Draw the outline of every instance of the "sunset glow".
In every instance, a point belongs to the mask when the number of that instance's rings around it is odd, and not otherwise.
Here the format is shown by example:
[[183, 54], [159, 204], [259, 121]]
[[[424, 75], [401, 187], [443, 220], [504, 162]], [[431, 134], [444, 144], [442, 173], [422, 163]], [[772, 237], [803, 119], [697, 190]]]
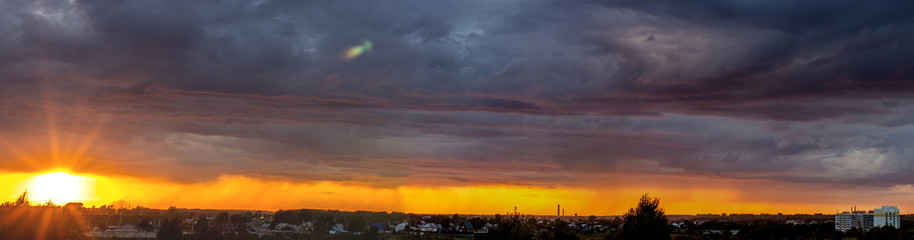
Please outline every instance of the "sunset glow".
[[88, 200], [86, 194], [90, 189], [90, 181], [85, 177], [76, 176], [63, 172], [52, 172], [39, 175], [31, 178], [28, 184], [28, 189], [32, 200], [42, 202], [51, 201], [57, 204], [63, 204], [69, 202]]
[[834, 213], [852, 206], [898, 206], [904, 214], [914, 210], [914, 40], [908, 4], [815, 2], [800, 4], [760, 1], [426, 1], [179, 1], [75, 1], [4, 1], [0, 10], [0, 165], [0, 202], [14, 201], [26, 190], [33, 204], [80, 202], [89, 207], [116, 204], [154, 208], [249, 209], [331, 209], [453, 214], [503, 214], [517, 210], [526, 214], [553, 215], [560, 204], [568, 215], [621, 215], [646, 193], [659, 199], [669, 214], [728, 213]]
[[[8, 173], [1, 174], [5, 182], [19, 182], [0, 190], [12, 193], [7, 197], [12, 199], [28, 185], [33, 203], [43, 203], [50, 199], [57, 205], [75, 201], [91, 206], [108, 205], [120, 200], [131, 206], [143, 206], [163, 209], [172, 206], [195, 208], [280, 210], [299, 208], [303, 205], [317, 209], [359, 210], [451, 214], [455, 212], [467, 214], [506, 214], [516, 206], [526, 214], [552, 215], [558, 203], [571, 214], [592, 215], [618, 215], [624, 212], [645, 189], [669, 203], [666, 208], [670, 214], [719, 213], [782, 213], [829, 212], [845, 208], [843, 202], [825, 199], [817, 199], [803, 203], [763, 200], [767, 194], [778, 194], [775, 189], [768, 189], [763, 182], [744, 181], [721, 185], [708, 185], [709, 181], [698, 178], [679, 179], [684, 183], [706, 186], [702, 188], [659, 187], [639, 184], [614, 187], [585, 186], [556, 188], [526, 187], [506, 185], [484, 185], [441, 187], [429, 186], [403, 186], [392, 188], [380, 188], [362, 184], [325, 181], [301, 182], [262, 180], [241, 176], [221, 176], [217, 180], [195, 183], [181, 183], [125, 177], [111, 177], [53, 172], [36, 175]], [[829, 195], [828, 190], [809, 185], [795, 185], [794, 189], [803, 189], [803, 193], [795, 193], [790, 196]], [[875, 192], [870, 194], [910, 194], [896, 197], [887, 197], [881, 201], [912, 201], [913, 189], [901, 189], [897, 191]], [[648, 180], [644, 176], [632, 175], [629, 180]], [[858, 201], [859, 204], [881, 204], [877, 201]], [[831, 195], [839, 198], [853, 196]]]

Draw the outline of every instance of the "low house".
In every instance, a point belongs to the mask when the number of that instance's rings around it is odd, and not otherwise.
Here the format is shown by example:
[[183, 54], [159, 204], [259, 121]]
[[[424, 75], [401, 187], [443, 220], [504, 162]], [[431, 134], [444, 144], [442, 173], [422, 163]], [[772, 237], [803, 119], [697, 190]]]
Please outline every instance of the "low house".
[[391, 226], [394, 230], [396, 232], [402, 232], [408, 227], [408, 223], [407, 225], [406, 221], [395, 226]]
[[422, 232], [438, 232], [441, 227], [441, 225], [433, 223], [427, 223], [425, 224], [424, 224], [417, 226], [418, 230]]
[[347, 233], [350, 231], [345, 230], [344, 226], [342, 224], [338, 223], [331, 227], [331, 228], [329, 231], [330, 234], [338, 234], [343, 233]]
[[76, 210], [81, 209], [84, 207], [83, 203], [79, 202], [70, 202], [65, 205], [64, 206], [63, 208], [67, 210]]
[[257, 224], [250, 222], [249, 223], [245, 223], [245, 230], [248, 234], [253, 235], [260, 237], [268, 236], [272, 236], [272, 232], [269, 228], [269, 224], [265, 224], [266, 226], [262, 224]]
[[127, 224], [119, 226], [110, 226], [103, 231], [97, 227], [92, 230], [86, 234], [86, 236], [96, 238], [156, 238], [157, 234], [156, 232], [147, 231], [133, 224]]
[[301, 233], [305, 230], [304, 226], [300, 225], [296, 225], [285, 223], [280, 223], [275, 226], [274, 231], [288, 232], [291, 233]]

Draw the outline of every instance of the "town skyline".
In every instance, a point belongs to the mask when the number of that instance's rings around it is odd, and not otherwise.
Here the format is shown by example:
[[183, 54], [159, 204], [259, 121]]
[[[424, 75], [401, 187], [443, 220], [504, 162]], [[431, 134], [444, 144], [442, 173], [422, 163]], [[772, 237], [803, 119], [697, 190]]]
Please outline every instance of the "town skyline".
[[[801, 238], [828, 239], [908, 239], [914, 232], [911, 227], [912, 215], [901, 215], [895, 206], [884, 206], [879, 209], [847, 212], [834, 215], [815, 214], [792, 215], [712, 214], [692, 216], [666, 215], [660, 200], [645, 194], [625, 215], [608, 217], [588, 216], [534, 216], [515, 211], [501, 215], [419, 214], [396, 212], [348, 211], [309, 209], [280, 210], [275, 212], [232, 210], [187, 209], [171, 207], [166, 210], [139, 207], [107, 206], [86, 208], [83, 204], [73, 203], [58, 207], [52, 203], [33, 205], [25, 192], [13, 202], [0, 203], [0, 232], [14, 239], [94, 239], [120, 238], [141, 239], [308, 239], [411, 239], [415, 238], [454, 239], [657, 239], [745, 239], [778, 238], [797, 239]], [[561, 215], [561, 206], [557, 206], [557, 215]]]

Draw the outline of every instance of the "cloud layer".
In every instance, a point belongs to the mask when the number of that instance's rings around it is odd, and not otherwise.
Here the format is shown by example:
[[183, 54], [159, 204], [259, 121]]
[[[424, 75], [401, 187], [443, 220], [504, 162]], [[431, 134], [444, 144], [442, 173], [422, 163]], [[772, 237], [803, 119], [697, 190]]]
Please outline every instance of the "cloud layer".
[[[914, 184], [912, 153], [914, 149], [914, 18], [909, 1], [870, 3], [819, 1], [799, 3], [792, 1], [441, 1], [87, 1], [53, 2], [4, 0], [0, 15], [0, 98], [0, 166], [23, 171], [54, 164], [95, 172], [191, 181], [213, 180], [222, 174], [303, 180], [360, 181], [388, 187], [429, 184], [467, 185], [493, 183], [545, 186], [591, 184], [595, 176], [629, 173], [702, 176], [794, 182], [888, 186]], [[340, 53], [367, 40], [373, 42], [373, 49], [350, 61], [340, 61]]]

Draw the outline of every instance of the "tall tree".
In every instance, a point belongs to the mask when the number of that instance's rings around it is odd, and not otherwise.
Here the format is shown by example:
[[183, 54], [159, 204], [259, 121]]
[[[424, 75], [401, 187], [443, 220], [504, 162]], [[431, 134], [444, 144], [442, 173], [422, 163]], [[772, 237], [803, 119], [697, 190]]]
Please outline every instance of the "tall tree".
[[298, 217], [297, 215], [298, 220], [297, 224], [301, 224], [307, 222], [311, 222], [314, 217], [314, 211], [309, 209], [302, 209], [298, 211]]
[[631, 208], [624, 216], [624, 221], [621, 233], [622, 239], [627, 240], [633, 239], [644, 240], [666, 240], [671, 239], [669, 235], [670, 231], [668, 224], [668, 218], [664, 215], [664, 211], [661, 207], [658, 199], [649, 197], [648, 194], [644, 194], [635, 208]]
[[229, 222], [229, 215], [228, 213], [223, 211], [217, 214], [214, 220], [214, 223], [219, 224], [220, 227], [221, 225]]
[[16, 206], [21, 206], [26, 205], [26, 206], [30, 204], [28, 196], [28, 190], [25, 190], [17, 199], [15, 203]]
[[160, 229], [157, 235], [157, 239], [168, 240], [180, 240], [182, 235], [182, 231], [178, 217], [176, 216], [167, 216], [161, 220], [161, 224]]
[[327, 212], [323, 212], [318, 215], [316, 220], [313, 224], [313, 228], [312, 235], [317, 238], [322, 239], [327, 235], [331, 227], [334, 223], [334, 216]]

